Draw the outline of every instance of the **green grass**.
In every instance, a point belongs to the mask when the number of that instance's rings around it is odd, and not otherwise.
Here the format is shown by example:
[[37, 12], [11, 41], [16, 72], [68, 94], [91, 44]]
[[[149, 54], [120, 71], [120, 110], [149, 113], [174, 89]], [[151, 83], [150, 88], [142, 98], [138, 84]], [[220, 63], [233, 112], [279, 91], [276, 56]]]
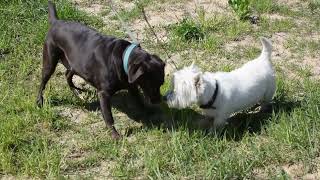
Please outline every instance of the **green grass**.
[[[0, 172], [7, 174], [17, 174], [44, 177], [56, 176], [60, 174], [60, 166], [62, 161], [61, 146], [52, 140], [50, 136], [61, 130], [68, 128], [65, 121], [60, 117], [48, 106], [42, 109], [35, 108], [35, 96], [40, 74], [41, 56], [41, 49], [47, 29], [47, 1], [26, 2], [14, 1], [1, 2], [0, 19], [1, 28], [0, 43], [0, 49], [5, 49], [9, 52], [0, 59], [0, 87], [1, 91], [0, 100], [0, 116], [2, 117], [0, 123], [1, 133], [0, 137], [1, 141], [0, 146]], [[103, 24], [95, 18], [89, 18], [82, 13], [78, 12], [69, 3], [63, 2], [58, 3], [59, 12], [59, 16], [66, 19], [77, 19], [86, 24], [91, 24], [99, 28]]]
[[[102, 119], [100, 111], [89, 107], [88, 103], [94, 103], [96, 98], [91, 91], [88, 102], [81, 101], [70, 93], [62, 71], [55, 73], [47, 87], [45, 95], [45, 105], [41, 110], [35, 106], [35, 99], [40, 81], [42, 45], [48, 28], [47, 19], [47, 0], [27, 1], [0, 1], [0, 142], [0, 177], [12, 176], [16, 178], [68, 178], [69, 176], [77, 178], [90, 178], [104, 175], [108, 178], [177, 179], [254, 179], [258, 177], [255, 171], [260, 170], [270, 179], [286, 179], [290, 176], [281, 167], [288, 164], [303, 164], [305, 174], [312, 172], [320, 164], [314, 160], [319, 158], [320, 140], [320, 86], [319, 81], [312, 80], [313, 74], [309, 68], [299, 67], [284, 60], [275, 61], [277, 73], [277, 91], [273, 101], [274, 110], [272, 114], [255, 114], [248, 110], [239, 113], [232, 117], [230, 125], [217, 134], [199, 129], [195, 126], [197, 119], [202, 118], [197, 107], [183, 110], [168, 109], [164, 106], [160, 108], [139, 110], [131, 107], [128, 99], [121, 99], [121, 94], [115, 100], [113, 111], [117, 128], [124, 136], [123, 140], [116, 142], [111, 139]], [[287, 48], [294, 54], [290, 58], [299, 57], [298, 61], [307, 54], [316, 57], [320, 44], [313, 40], [298, 41], [297, 34], [318, 30], [319, 21], [314, 19], [317, 15], [317, 3], [300, 12], [281, 14], [290, 18], [282, 20], [274, 20], [262, 17], [260, 23], [256, 26], [231, 16], [221, 14], [210, 17], [204, 14], [196, 18], [189, 17], [188, 21], [183, 21], [164, 28], [170, 33], [166, 45], [172, 53], [191, 52], [182, 55], [182, 61], [178, 63], [180, 67], [188, 64], [196, 57], [197, 62], [204, 70], [213, 71], [217, 70], [230, 71], [238, 67], [244, 62], [257, 56], [260, 52], [260, 46], [250, 45], [237, 46], [233, 49], [226, 50], [225, 46], [232, 42], [236, 42], [246, 37], [252, 37], [257, 41], [257, 37], [262, 35], [270, 37], [276, 33], [287, 33], [292, 36], [286, 41]], [[124, 37], [124, 33], [119, 33], [117, 27], [106, 26], [100, 18], [89, 16], [73, 7], [68, 1], [57, 1], [59, 18], [79, 21], [108, 34]], [[279, 6], [282, 12], [290, 7], [273, 3], [257, 1], [253, 6], [261, 13], [279, 13]], [[78, 110], [87, 116], [79, 123], [58, 112]], [[290, 68], [299, 78], [291, 78], [280, 69]], [[143, 47], [154, 49], [159, 52], [152, 41], [144, 41]], [[308, 22], [308, 26], [299, 26], [293, 18], [300, 18]], [[123, 17], [130, 22], [140, 16], [129, 13]], [[161, 89], [162, 94], [169, 88], [169, 77]], [[132, 119], [147, 121], [144, 125], [132, 121]], [[152, 5], [153, 1], [146, 1], [146, 6]], [[203, 52], [198, 57], [192, 52]], [[303, 13], [303, 17], [296, 16]]]

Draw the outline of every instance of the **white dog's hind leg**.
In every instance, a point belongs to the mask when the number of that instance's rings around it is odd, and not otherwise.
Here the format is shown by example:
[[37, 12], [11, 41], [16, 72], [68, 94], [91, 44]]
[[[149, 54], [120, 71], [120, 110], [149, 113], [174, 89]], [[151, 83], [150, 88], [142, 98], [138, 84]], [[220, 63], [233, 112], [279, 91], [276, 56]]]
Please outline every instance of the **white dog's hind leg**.
[[271, 113], [272, 111], [272, 102], [271, 104], [273, 97], [273, 96], [275, 92], [275, 88], [276, 87], [272, 88], [268, 91], [267, 92], [264, 96], [264, 98], [262, 102], [261, 103], [261, 107], [260, 112], [265, 113]]
[[262, 113], [271, 113], [272, 111], [272, 104], [269, 102], [264, 102], [261, 104], [261, 108], [259, 112]]

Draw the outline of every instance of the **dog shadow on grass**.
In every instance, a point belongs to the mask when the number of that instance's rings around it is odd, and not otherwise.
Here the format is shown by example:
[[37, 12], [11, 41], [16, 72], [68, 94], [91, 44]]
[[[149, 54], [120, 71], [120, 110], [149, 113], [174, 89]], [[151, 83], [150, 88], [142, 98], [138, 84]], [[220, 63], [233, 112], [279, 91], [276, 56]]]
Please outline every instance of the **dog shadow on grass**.
[[[214, 132], [210, 130], [210, 125], [214, 122], [210, 119], [208, 125], [208, 118], [201, 114], [201, 110], [187, 109], [180, 110], [176, 109], [171, 109], [164, 103], [159, 106], [143, 107], [145, 108], [138, 107], [136, 102], [125, 93], [116, 95], [112, 102], [114, 107], [128, 115], [130, 119], [143, 123], [145, 128], [160, 128], [166, 131], [177, 130], [186, 130], [190, 132], [201, 131], [204, 136], [208, 136], [214, 138], [226, 138], [230, 140], [238, 141], [242, 139], [247, 133], [252, 134], [260, 134], [263, 129], [273, 120], [278, 119], [273, 117], [283, 113], [290, 114], [295, 108], [299, 108], [301, 106], [301, 102], [288, 98], [284, 95], [276, 96], [272, 104], [272, 108], [269, 113], [265, 113], [254, 111], [257, 107], [252, 108], [243, 112], [237, 113], [228, 120], [229, 124], [223, 129], [218, 132]], [[135, 129], [131, 130], [135, 132]]]
[[[188, 129], [194, 129], [194, 119], [204, 118], [200, 113], [194, 110], [190, 109], [179, 110], [169, 109], [167, 105], [164, 102], [158, 105], [153, 105], [147, 104], [143, 106], [139, 105], [132, 96], [131, 96], [126, 92], [119, 92], [113, 96], [111, 101], [112, 107], [121, 112], [127, 115], [129, 119], [142, 124], [145, 129], [152, 129], [157, 128], [165, 130], [171, 130], [178, 129], [182, 127], [186, 127]], [[98, 101], [94, 101], [87, 104], [86, 107], [87, 110], [92, 111], [100, 110], [100, 106]], [[135, 126], [134, 128], [128, 130], [128, 135], [137, 130]], [[117, 120], [114, 121], [117, 122]]]
[[[238, 113], [227, 120], [230, 123], [223, 129], [218, 132], [214, 132], [210, 130], [211, 120], [201, 114], [200, 110], [198, 111], [191, 109], [185, 109], [179, 110], [175, 109], [171, 109], [164, 103], [157, 105], [147, 105], [143, 107], [139, 106], [137, 102], [126, 92], [119, 92], [112, 97], [112, 107], [121, 112], [127, 115], [129, 119], [143, 124], [143, 128], [148, 129], [152, 129], [157, 128], [165, 131], [178, 130], [187, 130], [192, 133], [194, 131], [202, 131], [204, 136], [209, 136], [215, 138], [225, 138], [236, 141], [242, 139], [244, 135], [248, 133], [253, 134], [259, 134], [273, 118], [272, 117], [282, 112], [289, 114], [296, 108], [300, 107], [301, 102], [297, 101], [292, 101], [288, 98], [280, 96], [276, 97], [272, 105], [272, 113], [253, 112], [254, 108]], [[87, 110], [92, 111], [100, 110], [99, 101], [95, 100], [90, 102], [75, 104], [80, 106], [84, 105]], [[133, 132], [141, 130], [136, 127], [130, 127], [127, 131], [127, 136], [130, 136]], [[58, 105], [64, 102], [61, 102], [55, 105]], [[117, 120], [115, 120], [116, 124]]]
[[[191, 109], [187, 109], [179, 110], [169, 109], [167, 105], [164, 102], [158, 105], [146, 105], [142, 107], [136, 100], [125, 91], [121, 91], [112, 96], [111, 103], [112, 107], [116, 110], [113, 114], [114, 119], [116, 124], [119, 123], [117, 113], [119, 112], [123, 113], [127, 116], [129, 121], [132, 120], [139, 123], [142, 123], [145, 129], [161, 128], [165, 130], [170, 130], [177, 129], [182, 127], [186, 127], [188, 129], [195, 129], [194, 119], [204, 118], [200, 113], [195, 111]], [[73, 105], [79, 107], [83, 107], [89, 111], [101, 111], [100, 104], [96, 96], [83, 101], [83, 100], [72, 98], [58, 97], [60, 98], [51, 97], [50, 102], [52, 106]], [[137, 127], [132, 127], [134, 128], [128, 130], [129, 134], [131, 134], [131, 132], [138, 131]]]
[[281, 113], [285, 113], [290, 115], [293, 110], [302, 106], [300, 101], [294, 101], [282, 96], [275, 98], [272, 104], [272, 110], [268, 113], [253, 111], [257, 107], [254, 107], [249, 110], [238, 113], [230, 118], [229, 118], [228, 122], [229, 122], [228, 126], [221, 131], [219, 133], [218, 137], [225, 137], [228, 139], [238, 141], [242, 139], [244, 135], [248, 133], [251, 134], [260, 134], [262, 130], [266, 128], [267, 124], [269, 124], [273, 120], [277, 118], [273, 118]]

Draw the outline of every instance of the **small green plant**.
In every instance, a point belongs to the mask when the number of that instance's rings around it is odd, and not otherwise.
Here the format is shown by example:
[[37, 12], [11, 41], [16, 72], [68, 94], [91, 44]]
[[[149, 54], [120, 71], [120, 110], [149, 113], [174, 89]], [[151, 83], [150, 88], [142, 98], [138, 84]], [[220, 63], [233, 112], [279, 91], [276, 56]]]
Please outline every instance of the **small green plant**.
[[250, 0], [228, 0], [229, 5], [231, 6], [236, 13], [240, 19], [241, 20], [247, 19], [249, 17], [250, 13]]
[[174, 34], [186, 41], [190, 41], [194, 40], [199, 41], [203, 39], [204, 37], [204, 31], [201, 25], [197, 24], [193, 21], [191, 19], [185, 18], [180, 23], [179, 22], [175, 28], [174, 26]]

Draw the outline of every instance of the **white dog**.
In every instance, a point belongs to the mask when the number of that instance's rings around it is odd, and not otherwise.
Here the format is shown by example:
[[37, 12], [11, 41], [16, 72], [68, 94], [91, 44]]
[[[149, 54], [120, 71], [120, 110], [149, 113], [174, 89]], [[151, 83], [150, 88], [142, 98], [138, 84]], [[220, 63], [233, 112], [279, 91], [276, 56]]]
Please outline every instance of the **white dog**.
[[220, 72], [212, 73], [208, 72], [202, 73], [198, 67], [193, 64], [174, 73], [172, 79], [172, 90], [167, 93], [165, 99], [170, 107], [181, 108], [185, 108], [193, 104], [198, 104], [203, 110], [207, 116], [214, 117], [214, 127], [219, 127], [225, 125], [228, 119], [232, 113], [254, 106], [256, 104], [261, 103], [261, 108], [264, 109], [271, 102], [276, 89], [275, 74], [271, 61], [272, 46], [270, 40], [262, 37], [260, 39], [263, 46], [262, 53], [258, 58], [247, 63], [240, 68], [230, 72]]

